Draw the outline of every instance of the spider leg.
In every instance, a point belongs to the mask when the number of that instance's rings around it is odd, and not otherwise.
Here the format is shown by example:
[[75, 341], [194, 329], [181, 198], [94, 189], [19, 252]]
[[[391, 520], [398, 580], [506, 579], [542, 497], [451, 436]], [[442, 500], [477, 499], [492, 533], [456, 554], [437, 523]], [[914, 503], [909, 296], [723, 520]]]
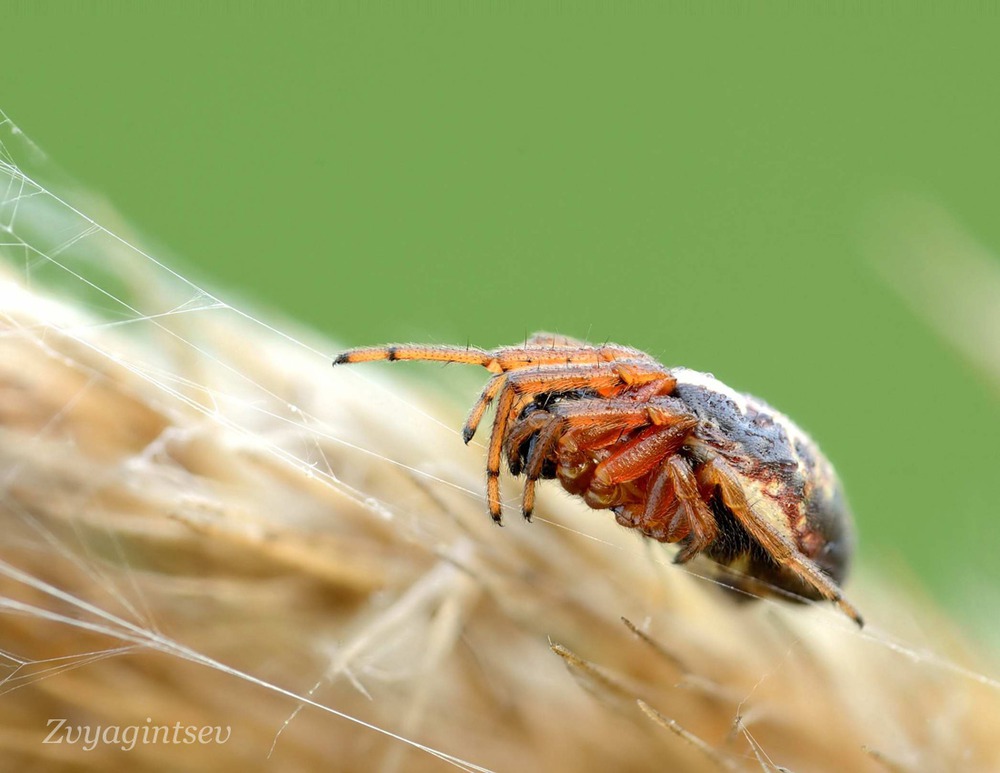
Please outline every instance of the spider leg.
[[559, 404], [555, 409], [573, 419], [574, 428], [581, 429], [591, 426], [597, 428], [619, 425], [628, 429], [633, 429], [642, 426], [675, 424], [677, 417], [690, 415], [683, 403], [678, 399], [661, 397], [650, 400], [663, 387], [657, 381], [615, 398], [583, 398]]
[[[508, 432], [503, 446], [511, 474], [516, 476], [525, 470], [526, 480], [522, 501], [522, 512], [529, 521], [533, 509], [535, 484], [541, 476], [545, 464], [556, 445], [564, 439], [566, 431], [580, 427], [593, 429], [592, 425], [597, 425], [604, 436], [619, 437], [631, 429], [649, 423], [648, 412], [645, 406], [637, 406], [630, 401], [614, 401], [622, 403], [623, 407], [608, 407], [605, 400], [577, 400], [553, 406], [551, 411], [537, 411], [516, 421]], [[526, 464], [522, 465], [520, 450], [523, 444], [537, 432]]]
[[622, 416], [608, 416], [603, 423], [601, 418], [583, 417], [579, 423], [575, 422], [572, 431], [568, 432], [560, 441], [560, 454], [579, 456], [581, 452], [592, 452], [608, 448], [621, 442], [637, 431], [650, 427], [650, 422], [647, 413], [638, 411], [634, 414]]
[[632, 352], [624, 347], [606, 347], [602, 349], [586, 346], [579, 349], [558, 349], [551, 346], [505, 346], [491, 350], [481, 349], [476, 346], [429, 346], [422, 344], [387, 344], [383, 346], [364, 346], [341, 353], [333, 361], [334, 365], [352, 364], [358, 362], [413, 360], [425, 362], [436, 362], [457, 363], [461, 365], [480, 365], [494, 374], [535, 365], [555, 364], [575, 361], [587, 363], [605, 362], [615, 359], [624, 359]]
[[507, 374], [503, 386], [499, 391], [497, 407], [487, 453], [487, 501], [490, 514], [498, 524], [501, 519], [501, 503], [499, 485], [499, 473], [504, 441], [508, 426], [536, 396], [549, 392], [565, 392], [584, 388], [610, 397], [633, 386], [641, 386], [653, 382], [661, 382], [663, 392], [672, 390], [677, 381], [663, 367], [654, 362], [618, 361], [591, 365], [564, 365], [517, 371]]
[[657, 364], [650, 356], [636, 349], [610, 344], [591, 346], [567, 337], [544, 333], [536, 333], [527, 340], [523, 346], [506, 346], [487, 351], [477, 347], [433, 346], [414, 344], [395, 344], [351, 349], [338, 355], [334, 360], [333, 365], [375, 361], [425, 361], [479, 365], [497, 375], [489, 381], [477, 400], [463, 428], [462, 436], [466, 443], [470, 442], [489, 404], [494, 400], [505, 385], [502, 374], [533, 366], [543, 370], [548, 366], [597, 366], [610, 362], [632, 360], [642, 364], [646, 369]]
[[[539, 431], [526, 466], [526, 481], [523, 493], [522, 510], [525, 518], [529, 520], [533, 510], [535, 485], [542, 473], [544, 465], [558, 442], [562, 440], [565, 433], [584, 428], [600, 428], [601, 434], [585, 450], [592, 450], [597, 447], [615, 442], [625, 433], [648, 424], [651, 420], [649, 407], [624, 400], [613, 401], [610, 406], [603, 401], [587, 400], [583, 406], [575, 401], [554, 407], [553, 413]], [[539, 422], [535, 417], [539, 414], [533, 414], [513, 428], [511, 434], [516, 433], [522, 443], [524, 429], [518, 425], [538, 426]], [[573, 435], [569, 434], [571, 444]], [[595, 408], [595, 403], [602, 407]], [[574, 444], [579, 451], [579, 444]]]
[[527, 461], [526, 474], [526, 480], [522, 496], [522, 513], [525, 519], [530, 521], [534, 503], [534, 491], [536, 483], [542, 473], [544, 464], [564, 431], [568, 423], [566, 418], [557, 415], [551, 417], [547, 424], [539, 432]]
[[348, 350], [338, 355], [334, 360], [334, 365], [376, 361], [395, 361], [399, 360], [426, 361], [480, 365], [489, 368], [494, 359], [493, 353], [477, 347], [463, 347], [446, 345], [434, 346], [411, 344], [390, 344], [376, 347], [361, 347]]
[[[486, 410], [505, 386], [510, 362], [504, 355], [498, 354], [497, 359], [503, 370], [491, 378], [484, 388], [469, 414], [462, 431], [463, 440], [467, 445], [474, 436]], [[544, 359], [554, 360], [543, 364], [538, 370], [545, 371], [555, 367], [564, 367], [568, 370], [583, 367], [601, 366], [607, 362], [618, 361], [614, 359], [600, 358], [594, 360], [541, 358], [536, 358], [516, 366], [522, 369], [539, 363]], [[637, 399], [647, 399], [657, 394], [664, 394], [672, 390], [674, 382], [670, 380], [664, 383], [653, 380], [638, 389]], [[631, 369], [626, 367], [621, 370], [627, 377], [636, 378]], [[517, 353], [524, 354], [532, 350], [516, 348]], [[616, 350], [625, 354], [631, 352], [619, 346]], [[639, 370], [648, 370], [648, 364], [644, 362]], [[662, 372], [662, 368], [656, 368], [657, 372]], [[610, 346], [603, 349], [610, 350]], [[496, 352], [502, 353], [503, 349]]]
[[[642, 361], [616, 360], [593, 362], [572, 361], [553, 363], [503, 374], [497, 377], [497, 383], [488, 386], [470, 415], [470, 421], [480, 419], [491, 396], [509, 389], [515, 391], [520, 397], [511, 405], [508, 415], [502, 416], [499, 408], [494, 421], [502, 421], [504, 426], [517, 419], [528, 405], [540, 395], [584, 390], [598, 394], [607, 399], [629, 390], [633, 402], [639, 400], [646, 401], [657, 395], [669, 394], [676, 385], [676, 379], [658, 363], [648, 358]], [[473, 423], [468, 423], [462, 432], [464, 437], [471, 438], [477, 426]], [[647, 413], [656, 424], [659, 408], [653, 405]], [[568, 405], [586, 398], [574, 398]]]
[[590, 365], [621, 360], [630, 360], [649, 359], [647, 355], [628, 348], [614, 345], [603, 345], [599, 347], [583, 346], [578, 348], [543, 346], [525, 346], [501, 347], [491, 352], [498, 368], [504, 372], [533, 366], [562, 365]]
[[488, 447], [487, 462], [487, 500], [489, 513], [496, 524], [501, 525], [502, 521], [502, 505], [499, 484], [499, 476], [506, 422], [500, 420], [509, 414], [514, 401], [515, 391], [506, 388], [500, 397]]
[[549, 393], [568, 393], [577, 390], [586, 390], [604, 398], [616, 397], [628, 390], [647, 393], [646, 388], [652, 390], [652, 394], [665, 394], [673, 390], [676, 380], [666, 369], [654, 362], [616, 361], [593, 364], [554, 365], [509, 373], [501, 391], [509, 389], [520, 395], [517, 407], [521, 409], [539, 395]]
[[669, 542], [672, 535], [676, 541], [686, 536], [686, 532], [667, 532], [675, 523], [674, 516], [679, 507], [667, 464], [663, 466], [651, 475], [645, 502], [640, 501], [613, 508], [618, 523], [628, 528], [637, 528], [647, 537], [663, 542]]
[[[509, 376], [505, 371], [492, 377], [484, 388], [471, 411], [462, 430], [463, 441], [468, 444], [474, 436], [485, 412], [488, 407], [506, 385]], [[523, 405], [519, 405], [515, 410], [515, 414], [519, 413], [530, 400], [525, 400]], [[592, 367], [598, 363], [581, 365], [583, 367]], [[571, 368], [578, 367], [561, 365], [560, 367]]]
[[610, 453], [597, 464], [590, 480], [582, 495], [589, 506], [596, 509], [601, 509], [629, 504], [628, 499], [636, 500], [637, 495], [629, 490], [638, 485], [641, 490], [644, 485], [632, 483], [646, 476], [679, 450], [697, 420], [689, 417], [678, 418], [678, 423], [667, 426], [654, 426], [640, 432], [630, 439], [609, 447]]
[[594, 364], [628, 359], [649, 362], [655, 362], [648, 354], [632, 348], [611, 344], [593, 346], [576, 342], [571, 346], [572, 339], [545, 334], [538, 338], [531, 337], [524, 345], [506, 346], [490, 350], [468, 346], [464, 347], [447, 345], [433, 346], [417, 344], [391, 344], [374, 347], [361, 347], [345, 351], [334, 358], [334, 365], [376, 361], [423, 361], [479, 365], [496, 374], [525, 367], [564, 364]]
[[632, 439], [624, 443], [594, 469], [594, 482], [601, 486], [609, 486], [638, 479], [653, 470], [664, 458], [680, 449], [689, 433], [699, 423], [696, 417], [683, 414], [676, 414], [666, 423], [653, 426], [641, 432]]
[[525, 468], [526, 480], [522, 503], [522, 511], [529, 520], [533, 509], [535, 484], [541, 476], [545, 462], [551, 459], [557, 443], [571, 454], [601, 448], [618, 442], [630, 432], [654, 424], [666, 424], [671, 416], [664, 406], [641, 403], [625, 398], [600, 399], [582, 398], [555, 403], [546, 411], [537, 411], [516, 421], [508, 431], [505, 448], [509, 468], [515, 476], [521, 471], [520, 447], [533, 434], [538, 432]]
[[503, 387], [506, 381], [506, 375], [502, 373], [492, 377], [487, 383], [473, 407], [462, 429], [462, 440], [467, 444], [471, 441], [487, 408]]
[[[574, 378], [568, 375], [569, 368], [560, 368], [555, 375], [547, 376], [543, 370], [504, 375], [504, 384], [499, 394], [497, 407], [487, 453], [487, 501], [490, 514], [496, 523], [500, 524], [502, 508], [499, 485], [499, 473], [504, 442], [510, 421], [538, 394], [548, 390], [543, 386], [552, 383], [580, 385], [593, 384], [595, 365], [578, 368], [581, 374]], [[612, 374], [603, 377], [602, 383], [608, 388], [620, 383], [619, 377]], [[535, 388], [527, 390], [528, 382]], [[531, 376], [530, 382], [523, 376]]]
[[[552, 366], [535, 370], [510, 373], [500, 391], [503, 397], [509, 390], [518, 396], [505, 411], [498, 407], [494, 422], [494, 431], [499, 426], [501, 436], [506, 436], [507, 428], [538, 395], [555, 392], [565, 392], [583, 388], [610, 396], [637, 385], [644, 390], [642, 385], [653, 386], [660, 391], [671, 391], [676, 380], [657, 365], [621, 363], [598, 365]], [[647, 411], [648, 416], [657, 416], [655, 407]]]
[[650, 387], [658, 388], [659, 384], [654, 382], [626, 396], [615, 398], [580, 398], [558, 402], [548, 408], [549, 412], [567, 419], [567, 434], [560, 438], [560, 447], [568, 451], [595, 450], [619, 441], [631, 432], [650, 426], [670, 423], [674, 414], [684, 409], [679, 402], [668, 398], [669, 406], [662, 399], [655, 403], [645, 402], [647, 392], [651, 395]]
[[504, 445], [504, 451], [507, 458], [509, 470], [513, 476], [521, 475], [522, 467], [522, 461], [520, 457], [520, 450], [523, 444], [534, 434], [540, 430], [552, 419], [552, 415], [546, 411], [537, 411], [517, 421], [507, 434]]
[[665, 467], [680, 507], [667, 529], [668, 542], [679, 541], [690, 532], [691, 539], [676, 555], [674, 561], [679, 564], [686, 563], [712, 543], [718, 536], [718, 525], [714, 516], [700, 493], [697, 480], [689, 463], [680, 456], [675, 455], [667, 460]]
[[676, 454], [671, 456], [652, 475], [644, 502], [631, 503], [615, 509], [617, 523], [630, 528], [637, 528], [646, 536], [661, 542], [674, 543], [689, 538], [688, 543], [680, 550], [675, 558], [675, 563], [685, 563], [707, 547], [717, 538], [719, 530], [714, 516], [700, 492], [697, 480], [688, 461]]
[[717, 456], [705, 463], [699, 471], [706, 480], [717, 485], [724, 503], [737, 520], [771, 557], [778, 564], [789, 568], [804, 581], [815, 588], [822, 596], [834, 602], [860, 626], [864, 625], [859, 613], [844, 597], [840, 589], [816, 564], [801, 553], [791, 541], [766, 520], [757, 515], [747, 501], [738, 477], [729, 465]]

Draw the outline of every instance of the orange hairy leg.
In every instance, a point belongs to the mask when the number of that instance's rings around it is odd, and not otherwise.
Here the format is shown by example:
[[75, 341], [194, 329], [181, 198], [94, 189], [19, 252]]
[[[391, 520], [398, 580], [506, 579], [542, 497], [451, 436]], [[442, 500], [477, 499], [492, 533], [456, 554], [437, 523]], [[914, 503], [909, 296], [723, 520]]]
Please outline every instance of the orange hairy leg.
[[[488, 406], [507, 385], [512, 376], [533, 373], [540, 378], [549, 379], [549, 388], [534, 393], [564, 391], [584, 387], [603, 395], [610, 396], [621, 390], [622, 386], [639, 387], [643, 397], [670, 392], [676, 382], [659, 364], [649, 359], [636, 361], [609, 360], [596, 362], [587, 362], [576, 360], [565, 362], [561, 361], [538, 367], [523, 365], [521, 369], [509, 373], [504, 371], [491, 378], [481, 393], [471, 411], [462, 431], [463, 440], [467, 443], [471, 441]], [[602, 376], [612, 372], [619, 377], [611, 383], [581, 383], [578, 377], [573, 380], [572, 385], [556, 383], [559, 379], [552, 374], [563, 373], [573, 377], [586, 373]], [[610, 372], [607, 366], [611, 363], [615, 363]], [[652, 389], [642, 386], [647, 383]]]
[[486, 350], [476, 347], [466, 347], [447, 345], [436, 346], [405, 344], [355, 348], [338, 355], [333, 364], [347, 364], [378, 361], [420, 361], [480, 365], [495, 373], [499, 373], [535, 365], [576, 364], [594, 364], [626, 359], [652, 361], [648, 355], [632, 348], [608, 344], [597, 346], [579, 346], [547, 343], [543, 339], [539, 342], [532, 340], [525, 344]]
[[684, 459], [675, 456], [670, 458], [665, 466], [678, 504], [678, 510], [668, 526], [667, 541], [676, 542], [689, 533], [693, 538], [675, 557], [675, 563], [686, 563], [712, 543], [718, 535], [718, 524], [705, 500], [700, 494], [697, 480], [690, 466]]
[[[505, 379], [500, 393], [510, 390], [516, 392], [519, 398], [509, 409], [513, 415], [502, 420], [506, 422], [516, 418], [525, 407], [538, 396], [544, 394], [556, 394], [584, 390], [604, 398], [613, 398], [628, 389], [647, 391], [652, 388], [654, 394], [670, 392], [677, 382], [672, 375], [656, 363], [620, 361], [593, 365], [559, 365], [521, 370], [500, 376]], [[497, 419], [502, 417], [498, 408]]]
[[514, 371], [503, 376], [505, 380], [497, 399], [497, 407], [487, 453], [487, 499], [489, 511], [495, 522], [500, 522], [502, 509], [499, 488], [499, 474], [507, 428], [538, 395], [585, 389], [600, 395], [611, 397], [632, 386], [641, 386], [655, 382], [660, 384], [663, 390], [669, 391], [676, 383], [672, 376], [659, 365], [651, 361], [637, 362], [619, 361], [590, 365], [558, 365]]
[[539, 432], [527, 461], [526, 480], [522, 495], [522, 513], [525, 519], [530, 520], [534, 505], [534, 497], [535, 485], [541, 474], [546, 460], [550, 455], [565, 429], [567, 421], [565, 417], [556, 417]]
[[671, 529], [673, 520], [679, 508], [674, 485], [668, 465], [664, 465], [652, 474], [645, 503], [639, 502], [626, 505], [617, 510], [616, 519], [621, 525], [631, 528], [638, 528], [644, 535], [662, 542], [668, 542], [670, 536], [676, 536], [677, 541], [687, 535], [681, 534]]
[[509, 472], [515, 476], [520, 475], [523, 468], [523, 461], [520, 454], [521, 448], [531, 437], [545, 426], [559, 417], [547, 411], [537, 411], [521, 418], [511, 427], [504, 444], [504, 453], [507, 457]]
[[645, 477], [682, 447], [693, 425], [690, 418], [683, 418], [677, 424], [670, 426], [654, 426], [642, 431], [627, 441], [618, 443], [609, 454], [598, 463], [586, 488], [582, 493], [584, 499], [592, 508], [599, 509], [626, 505], [628, 497], [628, 484]]
[[678, 405], [663, 401], [656, 403], [637, 402], [632, 394], [627, 397], [601, 399], [585, 398], [556, 403], [547, 409], [537, 411], [517, 420], [509, 430], [505, 448], [512, 474], [519, 474], [522, 467], [520, 455], [521, 445], [535, 435], [525, 470], [526, 480], [522, 501], [522, 512], [529, 520], [533, 507], [535, 486], [542, 473], [546, 461], [555, 461], [560, 455], [558, 448], [577, 454], [620, 443], [627, 436], [637, 431], [646, 430], [634, 442], [621, 446], [621, 454], [613, 453], [604, 463], [605, 472], [611, 477], [598, 483], [608, 487], [640, 477], [661, 461], [662, 457], [677, 450], [697, 421]]
[[502, 374], [529, 367], [595, 365], [622, 360], [634, 360], [644, 363], [656, 362], [648, 355], [633, 348], [609, 344], [590, 346], [571, 338], [541, 332], [529, 338], [524, 345], [509, 346], [486, 350], [477, 347], [435, 346], [404, 344], [356, 348], [340, 354], [334, 361], [334, 365], [376, 361], [421, 361], [478, 365], [498, 375], [489, 381], [472, 409], [463, 429], [463, 439], [469, 443], [487, 407], [498, 395], [505, 383]]
[[672, 455], [651, 476], [646, 501], [626, 505], [617, 510], [616, 519], [621, 525], [638, 529], [647, 536], [662, 542], [676, 543], [690, 536], [690, 540], [675, 557], [675, 563], [685, 563], [710, 545], [718, 537], [718, 524], [700, 491], [697, 478], [688, 462], [680, 456]]
[[535, 486], [541, 475], [545, 461], [553, 455], [556, 446], [577, 429], [600, 428], [602, 436], [607, 436], [606, 444], [613, 442], [630, 431], [650, 423], [648, 406], [626, 399], [612, 400], [583, 399], [563, 404], [559, 402], [547, 410], [541, 410], [517, 420], [508, 433], [505, 449], [511, 473], [517, 476], [521, 471], [520, 448], [537, 432], [526, 466], [526, 481], [522, 497], [522, 513], [529, 521], [533, 508]]
[[[642, 402], [646, 396], [636, 389], [636, 394], [617, 398], [578, 398], [572, 401], [558, 402], [546, 408], [518, 419], [510, 429], [505, 446], [505, 450], [512, 474], [518, 475], [521, 470], [520, 448], [529, 437], [551, 421], [565, 420], [565, 430], [571, 434], [559, 437], [559, 442], [574, 451], [584, 447], [592, 450], [618, 440], [636, 430], [649, 426], [669, 423], [676, 410], [659, 404]], [[656, 382], [648, 386], [659, 387]]]
[[634, 438], [622, 444], [596, 467], [594, 474], [594, 482], [600, 485], [612, 485], [634, 480], [648, 473], [667, 456], [676, 452], [683, 444], [687, 435], [698, 423], [697, 418], [681, 416], [677, 418], [675, 423], [655, 426], [643, 431]]

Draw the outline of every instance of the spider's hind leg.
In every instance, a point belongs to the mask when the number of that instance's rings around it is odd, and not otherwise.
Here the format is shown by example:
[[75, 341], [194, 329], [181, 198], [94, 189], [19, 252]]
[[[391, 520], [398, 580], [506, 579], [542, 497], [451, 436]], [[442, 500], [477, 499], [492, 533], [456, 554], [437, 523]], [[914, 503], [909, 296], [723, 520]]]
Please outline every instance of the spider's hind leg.
[[796, 545], [773, 524], [758, 514], [748, 502], [738, 478], [733, 469], [719, 457], [715, 457], [699, 467], [699, 477], [707, 483], [717, 486], [723, 502], [739, 523], [776, 563], [794, 573], [802, 581], [813, 588], [823, 597], [834, 602], [861, 627], [863, 620], [856, 608], [845, 599], [839, 586], [811, 560], [800, 552]]
[[647, 497], [644, 503], [622, 508], [616, 514], [617, 521], [624, 526], [639, 529], [645, 536], [667, 543], [683, 543], [673, 562], [681, 564], [686, 563], [714, 542], [719, 530], [714, 515], [701, 494], [690, 464], [680, 455], [672, 454], [652, 473]]

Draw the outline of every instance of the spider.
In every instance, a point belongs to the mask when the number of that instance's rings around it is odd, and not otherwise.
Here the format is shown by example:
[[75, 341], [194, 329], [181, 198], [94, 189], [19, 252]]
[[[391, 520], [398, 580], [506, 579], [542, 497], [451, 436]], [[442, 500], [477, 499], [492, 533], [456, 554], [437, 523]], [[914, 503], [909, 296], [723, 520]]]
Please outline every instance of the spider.
[[416, 360], [481, 365], [493, 374], [476, 401], [461, 433], [466, 444], [472, 439], [490, 403], [497, 402], [487, 454], [487, 504], [494, 522], [501, 524], [500, 468], [505, 460], [512, 475], [526, 477], [520, 507], [525, 518], [531, 520], [537, 480], [557, 478], [567, 492], [581, 497], [591, 509], [611, 509], [618, 523], [660, 542], [680, 544], [675, 562], [684, 564], [700, 554], [735, 571], [735, 588], [757, 594], [786, 593], [797, 599], [831, 599], [861, 627], [863, 618], [844, 597], [839, 586], [847, 572], [853, 545], [852, 519], [834, 469], [811, 440], [792, 421], [757, 398], [735, 392], [710, 375], [682, 368], [667, 368], [638, 349], [614, 344], [593, 345], [561, 335], [537, 332], [522, 344], [493, 349], [409, 344], [358, 348], [337, 355], [333, 365], [374, 361]]

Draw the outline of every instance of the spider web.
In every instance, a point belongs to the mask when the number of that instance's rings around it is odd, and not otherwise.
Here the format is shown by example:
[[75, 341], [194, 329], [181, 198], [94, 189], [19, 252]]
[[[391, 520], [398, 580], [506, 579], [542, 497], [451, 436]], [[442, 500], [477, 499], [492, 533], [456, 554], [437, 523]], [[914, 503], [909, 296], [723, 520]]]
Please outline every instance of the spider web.
[[[159, 389], [165, 400], [174, 400], [235, 433], [297, 471], [332, 488], [380, 520], [392, 520], [396, 515], [379, 499], [351, 487], [334, 475], [317, 438], [351, 444], [330, 434], [330, 428], [222, 357], [191, 333], [205, 316], [238, 318], [240, 324], [250, 326], [258, 341], [277, 339], [290, 345], [326, 375], [331, 355], [234, 308], [94, 221], [27, 173], [24, 165], [46, 168], [46, 157], [0, 112], [0, 187], [5, 188], [0, 205], [3, 256], [21, 276], [6, 275], [2, 293], [10, 335], [36, 336], [40, 331], [25, 327], [11, 314], [36, 301], [20, 291], [40, 287], [86, 310], [88, 319], [63, 318], [59, 332]], [[10, 614], [20, 614], [107, 636], [121, 645], [98, 651], [41, 659], [4, 652], [5, 674], [1, 689], [7, 692], [105, 658], [146, 650], [157, 651], [226, 673], [396, 740], [468, 771], [483, 768], [399, 735], [259, 677], [217, 661], [161, 633], [138, 584], [111, 577], [77, 546], [57, 537], [25, 511], [20, 514], [31, 535], [25, 537], [74, 565], [81, 575], [96, 577], [108, 596], [99, 603], [92, 603], [1, 560], [0, 574], [71, 610], [65, 613], [10, 597], [0, 600], [0, 608]], [[168, 346], [183, 356], [205, 361], [222, 376], [223, 387], [199, 384], [165, 366], [163, 357], [125, 359], [91, 339], [94, 332], [128, 326], [130, 335], [156, 347]], [[263, 415], [288, 432], [286, 438], [262, 437], [253, 427], [255, 414]], [[6, 476], [6, 487], [13, 486], [18, 470], [14, 466]], [[415, 469], [411, 471], [439, 482], [446, 482]], [[396, 400], [391, 391], [383, 391], [385, 401]], [[228, 322], [214, 319], [211, 324], [223, 328]], [[478, 496], [470, 489], [461, 489], [470, 497]], [[56, 423], [65, 406], [51, 418]], [[152, 446], [143, 453], [157, 453]]]
[[[508, 695], [508, 680], [552, 673], [553, 661], [603, 700], [574, 714], [581, 727], [604, 724], [602, 702], [640, 699], [644, 724], [636, 739], [659, 733], [632, 761], [663, 759], [660, 744], [677, 744], [701, 766], [775, 770], [784, 765], [752, 707], [782, 679], [801, 679], [801, 661], [856, 651], [871, 672], [886, 663], [945, 686], [972, 685], [975, 706], [1000, 703], [1000, 682], [936, 644], [931, 624], [910, 618], [902, 638], [873, 624], [859, 633], [834, 613], [819, 609], [760, 659], [747, 656], [748, 688], [734, 696], [731, 734], [745, 741], [724, 754], [659, 711], [642, 689], [558, 642], [512, 642], [507, 624], [473, 622], [491, 604], [513, 620], [552, 616], [553, 631], [570, 632], [573, 624], [515, 587], [523, 567], [561, 567], [562, 577], [597, 577], [574, 602], [613, 620], [628, 614], [636, 635], [664, 639], [651, 617], [680, 581], [685, 598], [711, 594], [718, 579], [667, 566], [671, 557], [594, 518], [543, 509], [534, 526], [494, 534], [483, 511], [480, 455], [459, 443], [460, 410], [383, 376], [379, 369], [330, 369], [335, 347], [289, 321], [266, 321], [204, 289], [101, 222], [118, 222], [112, 210], [60, 178], [40, 151], [0, 112], [0, 312], [9, 363], [30, 351], [43, 365], [7, 372], [7, 402], [18, 406], [18, 390], [45, 390], [43, 414], [0, 436], [5, 471], [0, 492], [6, 536], [0, 555], [0, 608], [11, 625], [0, 633], [0, 700], [11, 714], [27, 713], [14, 702], [26, 692], [67, 699], [62, 683], [92, 672], [112, 697], [116, 678], [139, 678], [121, 665], [166, 655], [166, 678], [192, 690], [205, 670], [220, 677], [211, 684], [234, 691], [230, 708], [270, 696], [265, 710], [227, 719], [238, 745], [253, 731], [257, 765], [272, 756], [310, 767], [336, 753], [375, 754], [384, 770], [453, 766], [466, 770], [543, 765], [532, 748], [502, 758], [494, 746], [469, 754], [492, 729], [471, 725], [469, 743], [453, 743], [430, 727], [438, 711], [451, 720], [487, 703], [515, 703], [530, 718], [535, 708]], [[909, 758], [905, 718], [897, 718], [898, 739], [874, 734], [868, 760], [890, 764], [925, 763], [936, 758]], [[785, 614], [783, 604], [764, 598], [767, 614], [741, 610], [720, 626], [735, 642], [749, 619]], [[652, 567], [667, 590], [637, 590]], [[479, 683], [479, 698], [451, 693], [461, 681]], [[693, 677], [712, 671], [693, 669], [685, 690], [713, 692]], [[262, 637], [262, 617], [287, 630]], [[498, 656], [487, 641], [497, 638], [515, 651]], [[122, 416], [149, 430], [133, 438]], [[218, 714], [193, 711], [206, 724], [219, 724]], [[963, 705], [948, 704], [956, 722], [964, 721]], [[323, 732], [337, 737], [332, 747], [314, 741]], [[581, 702], [576, 685], [562, 707]], [[4, 425], [22, 421], [8, 406]]]

